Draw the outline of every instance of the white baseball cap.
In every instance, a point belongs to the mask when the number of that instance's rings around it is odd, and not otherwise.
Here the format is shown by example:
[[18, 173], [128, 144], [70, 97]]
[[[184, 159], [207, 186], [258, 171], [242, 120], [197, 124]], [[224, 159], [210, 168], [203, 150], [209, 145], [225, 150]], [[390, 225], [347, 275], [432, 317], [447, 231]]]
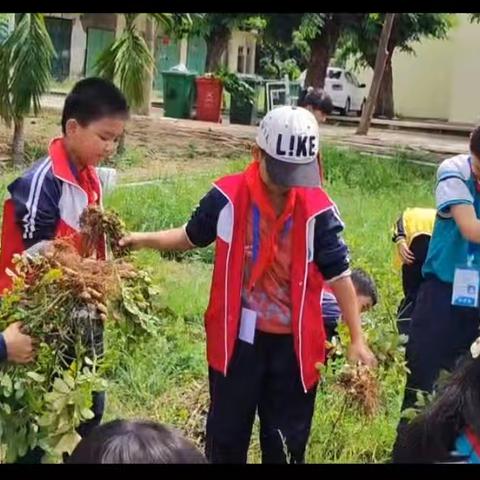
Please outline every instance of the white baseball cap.
[[292, 106], [281, 106], [271, 110], [261, 121], [256, 138], [257, 145], [267, 153], [266, 166], [268, 174], [272, 182], [278, 185], [288, 187], [317, 187], [320, 183], [320, 174], [317, 160], [319, 149], [319, 127], [314, 115], [304, 108]]

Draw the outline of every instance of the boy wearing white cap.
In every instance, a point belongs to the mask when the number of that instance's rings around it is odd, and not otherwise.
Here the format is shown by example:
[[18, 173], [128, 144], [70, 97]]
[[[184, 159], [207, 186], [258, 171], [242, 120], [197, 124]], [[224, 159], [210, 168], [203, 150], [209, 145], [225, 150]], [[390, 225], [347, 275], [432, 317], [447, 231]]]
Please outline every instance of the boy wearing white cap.
[[283, 463], [287, 461], [286, 449], [291, 463], [303, 463], [311, 424], [319, 375], [317, 366], [325, 361], [325, 335], [319, 299], [325, 281], [331, 286], [350, 331], [349, 359], [374, 366], [376, 362], [363, 337], [354, 288], [350, 279], [348, 250], [340, 235], [343, 225], [335, 205], [319, 186], [318, 162], [319, 134], [317, 121], [311, 113], [301, 108], [286, 106], [271, 110], [260, 123], [252, 162], [243, 172], [219, 179], [201, 201], [188, 223], [183, 227], [155, 233], [135, 233], [121, 240], [121, 244], [163, 250], [186, 250], [216, 242], [215, 260], [209, 305], [205, 315], [210, 388], [210, 405], [207, 423], [206, 454], [211, 463], [245, 463], [256, 411], [260, 419], [260, 439], [263, 463]]

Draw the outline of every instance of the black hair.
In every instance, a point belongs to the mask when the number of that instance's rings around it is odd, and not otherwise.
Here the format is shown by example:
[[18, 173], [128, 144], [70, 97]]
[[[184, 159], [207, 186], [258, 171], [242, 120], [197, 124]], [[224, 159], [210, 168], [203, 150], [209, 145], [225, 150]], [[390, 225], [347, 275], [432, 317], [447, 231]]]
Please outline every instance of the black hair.
[[351, 275], [351, 279], [354, 285], [355, 289], [358, 294], [363, 295], [372, 299], [372, 306], [375, 306], [378, 302], [378, 295], [377, 288], [375, 282], [372, 277], [363, 270], [358, 268], [352, 270]]
[[176, 431], [170, 429], [163, 425], [149, 421], [137, 421], [115, 420], [95, 428], [88, 436], [81, 440], [66, 463], [77, 464], [144, 464], [148, 463], [157, 464], [207, 464], [205, 457], [195, 446]]
[[66, 124], [69, 119], [74, 119], [81, 125], [85, 127], [92, 122], [107, 117], [117, 117], [128, 118], [129, 110], [127, 100], [121, 91], [110, 81], [101, 78], [91, 77], [77, 82], [65, 100], [62, 116], [62, 131], [65, 135], [66, 129]]
[[301, 91], [298, 100], [298, 106], [304, 107], [310, 106], [315, 109], [321, 111], [326, 114], [330, 114], [333, 110], [333, 103], [331, 98], [323, 89], [310, 87]]
[[480, 158], [480, 126], [479, 124], [472, 132], [470, 138], [470, 150], [479, 160]]
[[[474, 359], [469, 355], [461, 361], [457, 369], [453, 372], [432, 402], [426, 407], [424, 411], [408, 424], [400, 435], [396, 445], [394, 462], [399, 463], [428, 463], [452, 461], [454, 459], [451, 453], [454, 448], [456, 439], [463, 433], [466, 427], [470, 428], [476, 436], [480, 438], [480, 358]], [[458, 461], [459, 457], [454, 458]]]

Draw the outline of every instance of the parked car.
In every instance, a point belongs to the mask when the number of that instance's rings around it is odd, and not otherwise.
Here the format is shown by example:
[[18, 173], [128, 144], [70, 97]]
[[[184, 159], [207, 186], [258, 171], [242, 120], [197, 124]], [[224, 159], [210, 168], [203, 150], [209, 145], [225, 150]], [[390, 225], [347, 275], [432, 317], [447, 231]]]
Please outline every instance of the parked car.
[[[357, 116], [361, 116], [364, 107], [366, 102], [366, 97], [365, 84], [359, 82], [355, 75], [351, 72], [340, 68], [329, 67], [326, 74], [324, 89], [331, 96], [334, 107], [343, 115], [346, 115], [352, 111], [356, 112]], [[303, 71], [298, 80], [302, 86], [305, 86], [306, 71]]]

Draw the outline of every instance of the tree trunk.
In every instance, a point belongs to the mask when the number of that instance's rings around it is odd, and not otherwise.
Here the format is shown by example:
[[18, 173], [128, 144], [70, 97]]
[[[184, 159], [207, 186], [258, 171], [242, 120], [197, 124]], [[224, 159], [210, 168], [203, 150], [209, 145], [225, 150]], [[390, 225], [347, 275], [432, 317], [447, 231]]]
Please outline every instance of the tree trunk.
[[390, 36], [393, 24], [395, 18], [395, 14], [386, 14], [377, 52], [373, 78], [365, 108], [364, 108], [356, 134], [361, 135], [366, 135], [370, 125], [378, 95], [384, 71], [389, 53], [387, 49]]
[[327, 21], [320, 35], [311, 41], [309, 42], [311, 53], [305, 81], [305, 86], [308, 87], [312, 86], [318, 88], [323, 88], [324, 86], [326, 73], [329, 65], [330, 58], [331, 58], [336, 47], [340, 32], [338, 25], [332, 21]]
[[[399, 20], [397, 16], [393, 22], [392, 28], [388, 44], [388, 55], [379, 93], [375, 107], [374, 117], [385, 117], [390, 119], [394, 117], [395, 113], [393, 91], [393, 80], [392, 59], [398, 40]], [[375, 67], [376, 56], [369, 55], [367, 59], [368, 64], [373, 71]]]
[[24, 151], [25, 143], [24, 120], [22, 117], [21, 119], [14, 121], [14, 131], [13, 138], [12, 147], [13, 167], [20, 167], [24, 164], [25, 158], [25, 149]]
[[374, 116], [377, 117], [384, 117], [390, 119], [394, 117], [393, 83], [392, 60], [393, 51], [389, 50], [389, 54], [387, 60], [381, 83], [377, 101]]
[[231, 32], [229, 31], [231, 30], [224, 28], [212, 31], [206, 38], [207, 49], [206, 66], [206, 73], [212, 73], [216, 71], [220, 68], [221, 64], [221, 60], [223, 53], [227, 50]]
[[[138, 107], [137, 114], [149, 116], [151, 111], [151, 100], [153, 84], [153, 64], [145, 72], [143, 84], [143, 104]], [[155, 29], [153, 21], [147, 14], [145, 26], [145, 34], [144, 36], [146, 44], [153, 58], [155, 54]]]

